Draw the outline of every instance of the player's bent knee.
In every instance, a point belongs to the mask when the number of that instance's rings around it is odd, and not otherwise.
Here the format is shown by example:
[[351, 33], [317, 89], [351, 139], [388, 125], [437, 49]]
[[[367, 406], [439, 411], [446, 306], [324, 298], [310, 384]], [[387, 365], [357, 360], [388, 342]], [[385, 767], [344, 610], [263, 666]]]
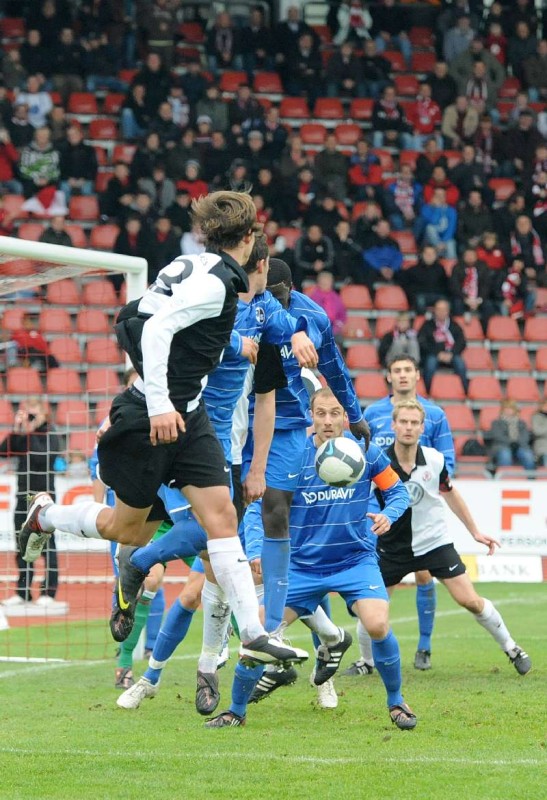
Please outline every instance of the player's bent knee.
[[198, 609], [200, 605], [201, 599], [201, 592], [194, 589], [190, 589], [190, 590], [182, 592], [179, 596], [179, 600], [182, 606], [188, 610], [194, 611]]
[[381, 640], [385, 639], [389, 632], [389, 621], [378, 620], [371, 623], [367, 626], [367, 631], [372, 640]]
[[472, 599], [464, 599], [460, 604], [474, 615], [480, 614], [484, 606], [484, 601], [480, 598]]

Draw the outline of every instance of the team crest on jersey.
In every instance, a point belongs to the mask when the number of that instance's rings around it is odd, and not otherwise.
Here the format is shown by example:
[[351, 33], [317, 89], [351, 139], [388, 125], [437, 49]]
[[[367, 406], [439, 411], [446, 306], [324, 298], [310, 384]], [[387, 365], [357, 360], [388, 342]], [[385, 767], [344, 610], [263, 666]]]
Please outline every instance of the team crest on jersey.
[[264, 323], [265, 319], [265, 312], [263, 308], [259, 306], [257, 306], [255, 311], [255, 315], [257, 323], [262, 324]]
[[420, 502], [424, 495], [424, 489], [421, 485], [413, 481], [409, 481], [404, 484], [410, 496], [410, 503], [411, 507], [416, 505]]

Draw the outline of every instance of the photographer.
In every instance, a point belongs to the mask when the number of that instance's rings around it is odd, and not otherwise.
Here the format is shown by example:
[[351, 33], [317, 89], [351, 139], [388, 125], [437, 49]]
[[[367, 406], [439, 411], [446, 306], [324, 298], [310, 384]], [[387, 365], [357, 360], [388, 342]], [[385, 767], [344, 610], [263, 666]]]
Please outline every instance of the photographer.
[[[37, 397], [30, 397], [20, 405], [15, 415], [13, 429], [0, 444], [0, 456], [14, 459], [16, 463], [17, 479], [17, 497], [14, 518], [14, 531], [20, 530], [26, 517], [28, 495], [46, 491], [54, 494], [54, 462], [61, 449], [59, 438], [49, 427], [47, 406]], [[66, 613], [67, 605], [54, 599], [56, 594], [58, 582], [58, 570], [57, 555], [54, 536], [51, 536], [43, 553], [45, 561], [45, 575], [40, 587], [40, 595], [35, 604], [42, 607], [46, 613]], [[4, 607], [14, 607], [32, 601], [31, 586], [34, 572], [33, 565], [25, 562], [17, 551], [16, 560], [19, 575], [17, 585], [16, 594], [3, 603]]]

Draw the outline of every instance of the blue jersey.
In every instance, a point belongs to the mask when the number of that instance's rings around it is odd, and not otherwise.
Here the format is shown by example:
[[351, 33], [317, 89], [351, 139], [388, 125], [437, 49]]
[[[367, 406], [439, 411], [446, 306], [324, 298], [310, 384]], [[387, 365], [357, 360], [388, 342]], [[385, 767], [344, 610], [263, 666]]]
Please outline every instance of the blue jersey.
[[[444, 411], [430, 400], [421, 396], [415, 397], [425, 409], [424, 432], [419, 440], [421, 445], [434, 448], [443, 454], [448, 472], [453, 475], [455, 464], [455, 455], [453, 437]], [[391, 396], [387, 396], [367, 407], [364, 413], [364, 418], [368, 422], [371, 433], [371, 442], [386, 450], [394, 441], [394, 433], [391, 426], [392, 422], [393, 405]]]
[[219, 438], [229, 438], [231, 434], [233, 414], [244, 387], [245, 378], [249, 367], [249, 360], [241, 355], [242, 337], [252, 338], [256, 343], [262, 340], [275, 345], [281, 345], [289, 341], [295, 332], [306, 331], [316, 346], [320, 343], [319, 334], [314, 325], [308, 323], [307, 319], [297, 314], [289, 314], [273, 296], [267, 291], [256, 296], [248, 303], [239, 300], [238, 308], [230, 345], [225, 351], [221, 362], [209, 378], [203, 396], [209, 416]]
[[[318, 346], [315, 342], [319, 358], [318, 370], [324, 376], [337, 399], [345, 409], [352, 423], [360, 421], [363, 415], [352, 381], [344, 361], [335, 342], [330, 321], [321, 307], [307, 296], [293, 290], [290, 295], [288, 313], [297, 318], [304, 317], [315, 323], [321, 338]], [[301, 374], [301, 368], [293, 354], [290, 342], [286, 340], [280, 350], [287, 382], [287, 388], [276, 391], [276, 409], [275, 430], [282, 430], [307, 427], [312, 423], [309, 411], [309, 395]], [[254, 410], [254, 399], [251, 395], [249, 409], [250, 418]]]
[[[291, 568], [315, 572], [336, 572], [356, 564], [367, 554], [375, 554], [377, 537], [367, 531], [366, 516], [372, 481], [381, 490], [386, 504], [382, 512], [391, 522], [395, 522], [409, 506], [409, 495], [404, 485], [391, 467], [388, 456], [376, 445], [371, 444], [366, 455], [366, 466], [363, 475], [353, 486], [338, 488], [327, 485], [320, 480], [314, 466], [316, 450], [313, 434], [307, 439], [305, 452], [297, 487], [293, 497], [290, 515]], [[346, 431], [345, 436], [354, 439]]]

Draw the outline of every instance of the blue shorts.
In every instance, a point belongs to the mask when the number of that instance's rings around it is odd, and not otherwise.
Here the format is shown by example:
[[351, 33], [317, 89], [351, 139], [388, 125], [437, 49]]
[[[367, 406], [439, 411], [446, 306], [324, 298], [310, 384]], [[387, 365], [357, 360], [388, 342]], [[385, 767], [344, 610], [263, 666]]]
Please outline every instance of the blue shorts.
[[261, 558], [262, 549], [264, 534], [262, 519], [262, 504], [260, 500], [254, 502], [247, 507], [241, 524], [239, 530], [240, 537], [244, 551], [249, 561], [252, 561]]
[[352, 606], [357, 600], [368, 599], [380, 599], [388, 601], [388, 596], [379, 567], [376, 556], [371, 555], [353, 566], [340, 571], [325, 575], [301, 570], [290, 569], [288, 579], [289, 585], [286, 606], [291, 608], [301, 616], [314, 613], [324, 596], [331, 592], [337, 592], [345, 601], [349, 612], [353, 615]]
[[203, 574], [205, 572], [202, 560], [199, 556], [196, 556], [192, 565], [191, 570], [191, 571], [196, 572]]
[[[274, 433], [266, 467], [266, 485], [270, 488], [293, 492], [296, 488], [307, 439], [307, 428], [302, 428], [284, 430], [276, 430]], [[249, 435], [243, 452], [242, 481], [247, 474], [252, 456], [252, 436]]]

